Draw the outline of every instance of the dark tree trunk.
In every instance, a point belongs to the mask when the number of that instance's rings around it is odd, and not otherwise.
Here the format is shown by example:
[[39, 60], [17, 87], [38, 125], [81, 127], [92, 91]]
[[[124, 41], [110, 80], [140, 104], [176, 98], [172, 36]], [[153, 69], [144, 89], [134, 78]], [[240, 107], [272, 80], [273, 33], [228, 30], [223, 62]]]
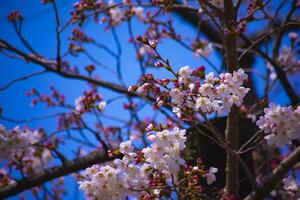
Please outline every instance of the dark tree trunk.
[[[209, 138], [200, 133], [196, 128], [190, 128], [187, 132], [187, 146], [184, 152], [184, 156], [188, 164], [194, 164], [196, 160], [200, 157], [205, 165], [205, 166], [210, 167], [214, 167], [218, 168], [217, 179], [215, 186], [219, 189], [224, 188], [226, 181], [225, 173], [226, 161], [226, 151]], [[241, 118], [239, 125], [239, 146], [243, 145], [246, 141], [250, 139], [253, 134], [258, 130], [256, 126], [250, 119], [246, 118]], [[250, 193], [252, 189], [248, 176], [246, 174], [244, 169], [239, 164], [239, 172], [240, 190], [239, 188], [240, 197], [244, 197]], [[241, 155], [242, 160], [246, 163], [254, 178], [254, 166], [252, 156], [252, 152], [250, 151], [246, 153]], [[226, 117], [222, 117], [220, 118], [216, 118], [210, 122], [224, 135], [224, 131], [226, 128]], [[212, 132], [203, 126], [199, 125], [198, 128], [206, 134], [213, 136]]]

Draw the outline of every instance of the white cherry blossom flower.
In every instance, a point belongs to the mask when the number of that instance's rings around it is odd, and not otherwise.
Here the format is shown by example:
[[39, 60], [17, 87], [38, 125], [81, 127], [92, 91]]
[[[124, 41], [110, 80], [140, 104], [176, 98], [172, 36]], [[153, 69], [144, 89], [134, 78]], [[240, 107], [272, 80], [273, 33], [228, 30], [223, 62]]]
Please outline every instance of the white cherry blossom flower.
[[292, 176], [287, 176], [289, 177], [284, 178], [282, 181], [284, 185], [283, 188], [286, 190], [291, 191], [295, 191], [293, 192], [299, 191], [299, 189], [298, 191], [299, 187], [296, 181]]
[[290, 107], [281, 107], [280, 105], [270, 104], [270, 106], [264, 109], [264, 115], [259, 117], [259, 119], [256, 124], [262, 130], [267, 134], [265, 137], [269, 144], [272, 144], [278, 146], [289, 143], [292, 140], [300, 137], [300, 131], [299, 133], [300, 123], [300, 117], [299, 110], [300, 110], [299, 106], [294, 110]]
[[128, 141], [120, 143], [120, 152], [124, 154], [126, 154], [131, 153], [134, 149], [133, 145], [132, 147], [132, 143], [129, 139]]
[[105, 101], [101, 101], [100, 103], [99, 101], [98, 108], [100, 112], [103, 112], [104, 111], [104, 107], [105, 108], [107, 103]]
[[203, 97], [199, 97], [196, 101], [195, 107], [197, 108], [195, 109], [199, 109], [199, 107], [201, 111], [205, 113], [207, 113], [211, 111], [211, 102], [209, 98]]
[[206, 175], [207, 180], [207, 184], [210, 185], [217, 180], [216, 179], [215, 173], [219, 172], [218, 171], [218, 169], [213, 167], [210, 167], [210, 168], [207, 174]]

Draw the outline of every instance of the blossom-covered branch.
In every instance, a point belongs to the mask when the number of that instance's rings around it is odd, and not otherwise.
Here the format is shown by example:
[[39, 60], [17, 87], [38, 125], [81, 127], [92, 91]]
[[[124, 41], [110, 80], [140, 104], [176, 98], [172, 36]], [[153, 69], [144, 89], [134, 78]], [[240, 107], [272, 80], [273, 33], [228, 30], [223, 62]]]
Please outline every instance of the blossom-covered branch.
[[109, 161], [110, 159], [105, 152], [95, 152], [88, 155], [84, 156], [80, 158], [72, 160], [73, 161], [68, 161], [63, 165], [55, 167], [52, 167], [41, 172], [32, 174], [32, 175], [16, 181], [13, 183], [3, 187], [0, 190], [0, 197], [3, 198], [9, 197], [31, 188], [42, 185], [48, 181], [73, 173], [86, 168], [94, 164], [105, 162]]

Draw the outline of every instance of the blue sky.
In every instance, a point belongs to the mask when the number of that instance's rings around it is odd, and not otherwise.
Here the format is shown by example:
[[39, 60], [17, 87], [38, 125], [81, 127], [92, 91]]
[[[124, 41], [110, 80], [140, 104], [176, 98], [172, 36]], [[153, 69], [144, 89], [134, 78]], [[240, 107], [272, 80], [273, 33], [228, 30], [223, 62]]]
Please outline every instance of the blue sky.
[[[38, 1], [32, 1], [29, 3], [21, 3], [17, 0], [12, 0], [0, 7], [0, 26], [3, 28], [0, 32], [0, 37], [19, 47], [24, 50], [10, 23], [6, 19], [7, 14], [13, 9], [19, 10], [24, 18], [23, 33], [31, 45], [35, 50], [49, 58], [55, 58], [56, 52], [55, 23], [51, 5], [42, 6]], [[7, 117], [19, 120], [43, 116], [55, 113], [58, 109], [49, 109], [43, 105], [39, 105], [34, 107], [30, 106], [31, 98], [25, 96], [26, 91], [34, 87], [38, 90], [50, 94], [49, 86], [54, 85], [61, 92], [65, 93], [67, 102], [74, 105], [74, 101], [87, 88], [87, 84], [80, 81], [68, 80], [51, 73], [34, 77], [24, 81], [16, 83], [6, 90], [0, 93], [0, 104], [3, 109], [3, 115]], [[127, 43], [129, 36], [126, 24], [117, 27], [116, 31], [118, 35], [123, 48], [122, 57], [122, 72], [126, 83], [129, 85], [136, 83], [136, 78], [139, 72], [139, 66], [135, 59], [135, 52], [133, 46]], [[1, 87], [16, 78], [39, 71], [43, 68], [32, 64], [25, 64], [21, 61], [10, 59], [0, 53], [1, 66], [2, 72], [0, 82]], [[171, 63], [178, 68], [185, 65], [198, 66], [200, 62], [192, 59], [191, 53], [185, 50], [179, 51], [170, 51], [170, 49], [177, 49], [179, 46], [173, 42], [165, 41], [159, 48], [163, 55], [171, 60]], [[102, 26], [95, 23], [88, 23], [81, 28], [91, 37], [96, 37], [98, 41], [109, 46], [112, 49], [116, 51], [116, 46], [111, 35], [111, 31], [104, 31]], [[47, 132], [56, 129], [56, 122], [53, 118], [49, 120], [41, 120], [28, 123], [11, 123], [0, 119], [0, 123], [9, 128], [13, 128], [17, 125], [33, 128], [43, 127]], [[90, 52], [101, 61], [104, 61], [107, 66], [115, 66], [115, 60], [103, 51], [96, 49], [90, 48]], [[57, 3], [62, 24], [68, 20], [70, 16], [69, 13], [72, 3], [71, 1]], [[77, 185], [73, 182], [71, 178], [67, 178], [68, 194], [64, 199], [82, 199], [82, 195], [77, 190]], [[121, 113], [120, 118], [128, 119], [128, 112], [122, 112], [122, 100], [112, 105], [108, 105], [106, 109], [108, 113]], [[82, 69], [89, 61], [83, 57], [78, 58], [69, 58], [70, 62], [75, 61], [73, 64]], [[106, 80], [112, 80], [117, 81], [115, 77], [105, 70], [99, 69], [96, 75]], [[70, 142], [62, 148], [70, 160], [72, 156], [72, 149], [75, 150], [74, 144]], [[182, 30], [188, 34], [193, 33], [193, 28], [176, 20]], [[135, 34], [142, 34], [143, 27], [134, 21], [133, 26], [133, 30]], [[101, 88], [100, 91], [104, 98], [110, 98], [117, 95], [107, 90]], [[72, 29], [68, 29], [62, 36], [65, 40], [70, 34]], [[62, 51], [67, 49], [68, 43], [62, 43]], [[161, 77], [165, 75], [164, 71], [157, 72]], [[144, 113], [149, 113], [149, 106]], [[112, 123], [109, 119], [106, 124]], [[15, 199], [18, 197], [13, 197], [10, 199]]]
[[[25, 19], [23, 26], [23, 34], [35, 50], [49, 58], [55, 58], [56, 52], [55, 23], [51, 5], [42, 5], [37, 1], [31, 1], [11, 0], [1, 4], [0, 11], [0, 38], [4, 39], [24, 50], [10, 23], [6, 19], [7, 14], [13, 9], [20, 10]], [[15, 84], [5, 91], [0, 92], [0, 105], [3, 109], [3, 115], [7, 117], [19, 120], [43, 116], [55, 113], [58, 110], [46, 108], [43, 104], [35, 107], [30, 106], [31, 99], [24, 94], [33, 87], [45, 93], [50, 93], [49, 86], [54, 85], [58, 90], [66, 95], [66, 99], [68, 103], [73, 104], [76, 97], [80, 96], [87, 87], [86, 83], [74, 80], [68, 80], [51, 73], [44, 74], [46, 75], [37, 76]], [[116, 31], [119, 36], [120, 41], [123, 50], [121, 58], [123, 75], [126, 84], [129, 85], [136, 83], [136, 79], [139, 71], [139, 66], [135, 59], [135, 52], [133, 46], [128, 43], [129, 34], [126, 23], [117, 27]], [[202, 65], [208, 66], [203, 59], [194, 59], [192, 53], [182, 48], [174, 42], [166, 39], [158, 48], [164, 57], [169, 59], [172, 65], [177, 69], [182, 66], [188, 65], [195, 67]], [[0, 53], [1, 64], [0, 87], [14, 79], [35, 72], [40, 71], [42, 68], [33, 64], [25, 64], [21, 61], [10, 59]], [[107, 45], [112, 49], [116, 51], [116, 45], [111, 35], [111, 31], [104, 31], [102, 26], [96, 23], [89, 22], [82, 27], [88, 36], [94, 37], [100, 42]], [[29, 123], [22, 123], [16, 124], [1, 120], [0, 123], [9, 128], [13, 128], [17, 125], [26, 126], [33, 128], [44, 127], [46, 131], [55, 130], [56, 124], [54, 119], [42, 120]], [[115, 60], [103, 51], [92, 47], [88, 47], [93, 56], [114, 69], [115, 64]], [[73, 1], [58, 1], [58, 7], [62, 25], [70, 18], [69, 14]], [[122, 110], [122, 102], [126, 101], [124, 99], [107, 106], [106, 110], [107, 114], [112, 114], [117, 113], [120, 118], [128, 119], [128, 113]], [[174, 16], [175, 25], [183, 35], [190, 36], [195, 34], [193, 27]], [[76, 184], [68, 177], [68, 195], [63, 199], [82, 199], [82, 195], [76, 190]], [[82, 56], [78, 58], [68, 58], [69, 61], [81, 69], [90, 62]], [[97, 69], [96, 73], [101, 79], [108, 80], [117, 81], [115, 77], [104, 69]], [[72, 150], [76, 150], [74, 144], [71, 142], [62, 147], [70, 158], [72, 157]], [[133, 21], [133, 30], [135, 35], [142, 34], [144, 27], [135, 21]], [[285, 94], [281, 93], [274, 98], [275, 102], [283, 104], [289, 102]], [[105, 89], [100, 88], [100, 92], [104, 99], [119, 96]], [[217, 66], [221, 65], [221, 60], [215, 52], [209, 59]], [[259, 70], [264, 69], [264, 64], [260, 59], [255, 64], [255, 68]], [[155, 70], [156, 76], [162, 77], [168, 75], [162, 70]], [[71, 29], [67, 29], [62, 36], [64, 41], [71, 34]], [[62, 44], [62, 53], [67, 49], [68, 43], [66, 42]], [[144, 117], [149, 113], [150, 108], [149, 106], [144, 109]], [[103, 119], [105, 123], [109, 124], [113, 122]], [[257, 79], [258, 85], [263, 84], [261, 80]], [[258, 90], [260, 94], [263, 87], [259, 86], [260, 90]], [[211, 71], [209, 66], [207, 71]], [[256, 27], [254, 25], [250, 30]]]

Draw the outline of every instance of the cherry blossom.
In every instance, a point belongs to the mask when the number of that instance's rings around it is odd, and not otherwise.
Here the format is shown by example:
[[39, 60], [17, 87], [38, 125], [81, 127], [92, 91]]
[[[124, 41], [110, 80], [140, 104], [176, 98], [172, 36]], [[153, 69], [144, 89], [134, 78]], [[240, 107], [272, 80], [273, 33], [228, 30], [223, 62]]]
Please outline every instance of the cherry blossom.
[[23, 129], [19, 127], [15, 127], [13, 130], [8, 130], [0, 124], [0, 161], [5, 160], [13, 164], [17, 164], [21, 162], [27, 163], [22, 166], [23, 173], [27, 173], [29, 174], [34, 172], [38, 172], [43, 170], [45, 165], [50, 161], [52, 157], [50, 151], [46, 148], [42, 148], [34, 145], [42, 140], [43, 136], [42, 132], [37, 130], [33, 131], [27, 128]]
[[284, 185], [283, 187], [285, 190], [292, 191], [298, 191], [299, 186], [298, 185], [296, 181], [292, 176], [287, 176], [289, 177], [284, 178], [282, 181]]
[[208, 44], [203, 44], [203, 47], [197, 48], [195, 51], [195, 56], [196, 58], [200, 55], [199, 54], [203, 56], [203, 57], [207, 57], [213, 53], [213, 47], [212, 43], [206, 43]]
[[294, 111], [292, 107], [283, 107], [279, 105], [271, 104], [270, 103], [270, 107], [264, 109], [264, 115], [260, 117], [256, 124], [262, 130], [267, 134], [265, 137], [269, 144], [272, 144], [278, 146], [289, 143], [293, 139], [299, 138], [300, 134], [299, 130], [300, 126], [300, 107], [298, 106]]
[[16, 181], [12, 179], [9, 175], [9, 174], [6, 169], [2, 168], [0, 168], [0, 187], [2, 187], [16, 183], [14, 182]]
[[184, 160], [180, 157], [180, 153], [184, 148], [186, 139], [185, 134], [185, 130], [181, 130], [178, 128], [174, 128], [173, 131], [165, 130], [159, 132], [154, 136], [153, 141], [150, 147], [143, 149], [144, 156], [147, 162], [154, 168], [161, 171], [170, 177], [173, 174], [177, 174], [179, 170], [179, 166], [184, 164]]
[[[83, 179], [78, 182], [80, 189], [85, 193], [86, 197], [92, 197], [96, 199], [122, 199], [128, 196], [140, 198], [139, 197], [147, 194], [146, 190], [147, 188], [162, 184], [167, 186], [171, 184], [173, 180], [178, 178], [179, 168], [184, 165], [185, 161], [181, 157], [181, 153], [185, 147], [186, 138], [185, 134], [186, 130], [175, 127], [173, 130], [163, 130], [147, 136], [150, 138], [151, 145], [145, 148], [140, 151], [134, 152], [134, 148], [131, 141], [125, 141], [120, 144], [119, 152], [123, 154], [122, 159], [116, 158], [113, 163], [103, 166], [97, 165], [87, 168], [83, 174]], [[216, 173], [218, 169], [211, 167], [205, 176], [207, 179], [208, 184], [210, 184], [216, 180], [214, 173]], [[153, 194], [159, 197], [163, 189], [152, 189]], [[162, 182], [157, 180], [166, 180]]]
[[131, 141], [128, 141], [120, 143], [120, 152], [124, 154], [127, 154], [133, 151], [134, 149], [133, 145], [132, 147], [132, 143]]
[[207, 180], [207, 184], [210, 185], [215, 181], [216, 181], [216, 178], [215, 173], [219, 172], [218, 171], [218, 169], [213, 167], [211, 167], [206, 175]]
[[299, 68], [300, 66], [300, 60], [297, 60], [292, 48], [287, 46], [283, 46], [282, 50], [278, 58], [278, 62], [283, 66], [287, 68]]
[[191, 111], [195, 113], [199, 113], [202, 115], [209, 114], [215, 112], [222, 114], [228, 113], [233, 105], [241, 106], [244, 98], [250, 89], [242, 86], [244, 82], [248, 79], [248, 75], [241, 69], [237, 70], [232, 73], [223, 73], [216, 77], [212, 71], [204, 76], [204, 67], [200, 67], [192, 71], [189, 66], [184, 66], [179, 69], [178, 73], [173, 72], [176, 76], [176, 80], [173, 80], [173, 87], [163, 91], [171, 81], [169, 79], [155, 80], [152, 74], [146, 74], [141, 84], [130, 86], [127, 90], [131, 92], [137, 91], [139, 93], [144, 95], [148, 92], [152, 92], [157, 96], [154, 108], [158, 108], [164, 105], [171, 103], [173, 112], [181, 119], [187, 115], [191, 115]]
[[106, 102], [105, 101], [101, 101], [98, 105], [98, 110], [102, 112], [103, 112], [103, 111], [106, 106]]
[[123, 187], [122, 180], [119, 175], [119, 170], [115, 168], [108, 165], [102, 167], [95, 165], [90, 168], [87, 168], [86, 171], [85, 175], [87, 176], [88, 180], [82, 181], [79, 182], [79, 188], [84, 191], [86, 196], [94, 197], [97, 199], [120, 199], [124, 196], [126, 189]]
[[[81, 114], [82, 114], [85, 112], [90, 112], [94, 109], [99, 108], [97, 109], [102, 113], [106, 105], [106, 101], [102, 101], [102, 96], [94, 90], [90, 90], [92, 91], [85, 91], [83, 96], [78, 97], [75, 101], [75, 105], [76, 105], [75, 109], [76, 113]], [[98, 105], [95, 104], [98, 103]]]
[[[207, 74], [202, 84], [198, 84], [198, 86], [195, 86], [195, 81], [197, 84], [197, 78], [193, 74], [194, 71], [190, 70], [188, 66], [180, 68], [178, 75], [178, 83], [185, 85], [189, 85], [190, 91], [185, 88], [178, 87], [171, 90], [170, 95], [172, 101], [175, 105], [173, 110], [180, 118], [181, 114], [181, 109], [184, 106], [191, 107], [196, 111], [200, 111], [204, 113], [209, 113], [214, 112], [223, 113], [228, 112], [233, 105], [241, 106], [244, 97], [248, 93], [249, 89], [242, 86], [243, 83], [248, 77], [242, 69], [240, 69], [232, 74], [229, 73], [221, 74], [216, 78], [212, 72]], [[200, 83], [201, 79], [200, 78], [199, 83]], [[195, 103], [193, 104], [193, 100]]]

